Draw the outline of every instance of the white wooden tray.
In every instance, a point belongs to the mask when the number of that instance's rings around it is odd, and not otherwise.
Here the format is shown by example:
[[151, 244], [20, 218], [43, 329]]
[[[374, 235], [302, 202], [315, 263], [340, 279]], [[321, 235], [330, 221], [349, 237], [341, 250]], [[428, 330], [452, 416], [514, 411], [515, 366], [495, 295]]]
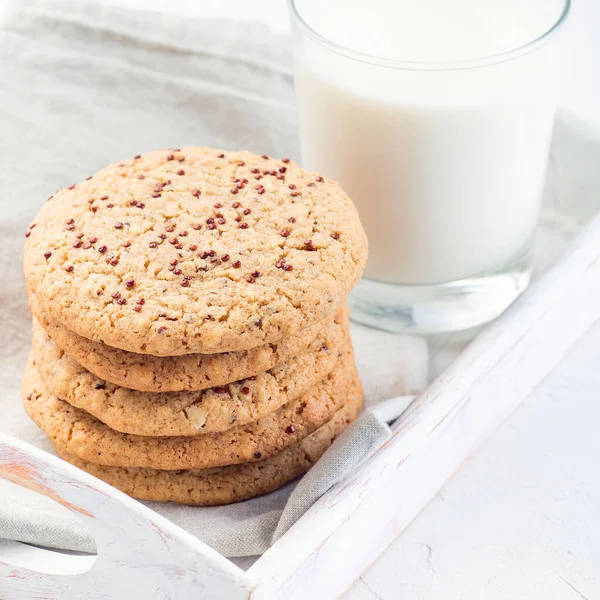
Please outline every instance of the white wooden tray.
[[[541, 238], [541, 263], [562, 249], [557, 259], [498, 321], [484, 329], [395, 424], [393, 437], [352, 477], [328, 492], [296, 525], [246, 571], [154, 512], [102, 482], [51, 455], [8, 436], [0, 434], [0, 476], [56, 500], [75, 513], [86, 523], [96, 540], [98, 556], [78, 556], [36, 548], [14, 542], [0, 542], [0, 597], [9, 599], [162, 598], [330, 600], [341, 594], [407, 525], [470, 455], [512, 412], [600, 316], [600, 216], [592, 218], [600, 207], [600, 175], [596, 169], [600, 156], [596, 134], [564, 117], [558, 120], [550, 163]], [[435, 359], [456, 347], [459, 337], [447, 336], [433, 341], [435, 369], [441, 369]], [[576, 233], [566, 249], [561, 246]]]

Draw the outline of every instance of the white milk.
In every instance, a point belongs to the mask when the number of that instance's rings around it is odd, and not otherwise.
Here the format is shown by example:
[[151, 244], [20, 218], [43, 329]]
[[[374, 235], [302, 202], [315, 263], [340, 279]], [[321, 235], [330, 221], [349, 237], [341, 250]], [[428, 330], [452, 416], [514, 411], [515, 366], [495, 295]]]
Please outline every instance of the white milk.
[[[536, 225], [556, 100], [554, 45], [548, 44], [508, 61], [482, 67], [456, 70], [409, 70], [373, 65], [332, 51], [297, 32], [296, 77], [303, 166], [339, 181], [357, 207], [369, 238], [370, 253], [366, 276], [379, 281], [408, 284], [441, 283], [499, 269], [527, 247]], [[490, 56], [517, 48], [543, 34], [548, 23], [533, 18], [521, 0], [351, 0], [334, 1], [297, 0], [298, 11], [310, 27], [333, 42], [366, 54], [403, 61], [459, 61]]]

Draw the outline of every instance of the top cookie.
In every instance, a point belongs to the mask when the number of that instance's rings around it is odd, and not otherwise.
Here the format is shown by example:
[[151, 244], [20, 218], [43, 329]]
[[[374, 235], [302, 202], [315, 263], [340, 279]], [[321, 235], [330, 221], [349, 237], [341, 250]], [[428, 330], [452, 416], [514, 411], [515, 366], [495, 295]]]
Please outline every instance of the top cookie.
[[355, 208], [337, 184], [302, 169], [286, 159], [279, 160], [244, 152], [227, 152], [203, 148], [157, 151], [107, 167], [86, 181], [59, 191], [42, 209], [27, 232], [24, 266], [28, 285], [48, 313], [77, 334], [128, 351], [159, 356], [237, 351], [280, 340], [335, 313], [360, 276], [366, 260], [367, 242]]

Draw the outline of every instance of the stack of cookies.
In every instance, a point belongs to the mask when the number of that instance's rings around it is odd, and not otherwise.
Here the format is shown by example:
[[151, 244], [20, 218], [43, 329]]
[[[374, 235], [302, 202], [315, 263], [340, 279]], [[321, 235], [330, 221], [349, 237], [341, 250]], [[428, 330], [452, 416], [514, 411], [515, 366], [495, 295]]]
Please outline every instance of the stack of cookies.
[[136, 498], [199, 505], [215, 505], [239, 501], [274, 490], [308, 470], [359, 411], [363, 399], [349, 336], [346, 297], [360, 276], [366, 260], [367, 241], [354, 207], [336, 183], [304, 170], [288, 160], [201, 148], [161, 150], [115, 164], [50, 198], [27, 231], [24, 264], [33, 322], [33, 348], [23, 380], [23, 403], [28, 414], [48, 436], [61, 457]]

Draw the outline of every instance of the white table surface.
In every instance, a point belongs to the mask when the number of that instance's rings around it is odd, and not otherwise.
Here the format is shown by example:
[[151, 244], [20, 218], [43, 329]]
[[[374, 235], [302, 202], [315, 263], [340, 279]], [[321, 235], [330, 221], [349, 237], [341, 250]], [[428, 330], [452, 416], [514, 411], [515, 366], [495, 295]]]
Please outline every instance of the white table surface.
[[[403, 534], [376, 561], [343, 596], [344, 600], [582, 600], [600, 599], [600, 436], [596, 433], [600, 425], [600, 322], [564, 359], [561, 364], [513, 416], [448, 483]], [[600, 125], [600, 3], [596, 0], [576, 0], [565, 35], [567, 66], [561, 104], [588, 122]], [[222, 16], [227, 14], [270, 23], [277, 31], [288, 29], [285, 0], [169, 0], [108, 0], [115, 3], [193, 15]]]

